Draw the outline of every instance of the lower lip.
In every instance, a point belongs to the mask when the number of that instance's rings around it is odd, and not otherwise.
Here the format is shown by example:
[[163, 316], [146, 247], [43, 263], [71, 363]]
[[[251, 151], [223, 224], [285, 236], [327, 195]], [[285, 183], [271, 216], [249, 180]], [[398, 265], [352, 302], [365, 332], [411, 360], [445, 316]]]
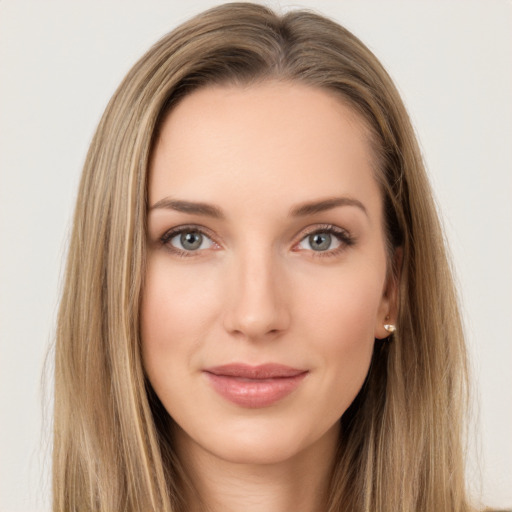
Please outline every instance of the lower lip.
[[283, 399], [294, 391], [301, 383], [307, 373], [307, 371], [291, 377], [281, 377], [265, 379], [251, 379], [229, 376], [217, 375], [212, 373], [206, 372], [213, 389], [223, 397], [235, 404], [243, 407], [252, 408], [259, 408], [269, 406]]

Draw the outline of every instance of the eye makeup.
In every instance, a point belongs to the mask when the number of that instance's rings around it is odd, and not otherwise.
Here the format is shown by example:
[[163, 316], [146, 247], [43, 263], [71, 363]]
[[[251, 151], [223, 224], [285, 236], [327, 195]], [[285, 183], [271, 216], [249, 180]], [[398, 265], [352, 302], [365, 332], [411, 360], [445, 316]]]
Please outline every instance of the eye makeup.
[[[296, 252], [304, 250], [311, 252], [313, 257], [333, 257], [338, 255], [346, 249], [354, 245], [356, 240], [347, 230], [331, 224], [312, 226], [305, 234], [301, 233], [302, 239], [291, 249]], [[305, 243], [309, 244], [309, 248], [301, 246]]]
[[[297, 236], [298, 241], [293, 244], [291, 250], [295, 252], [308, 252], [313, 257], [334, 257], [355, 244], [356, 240], [347, 230], [331, 224], [322, 224], [308, 227]], [[218, 250], [222, 248], [213, 232], [203, 226], [191, 224], [174, 227], [165, 232], [159, 239], [160, 245], [173, 254], [182, 257], [198, 257], [204, 255], [204, 251]]]

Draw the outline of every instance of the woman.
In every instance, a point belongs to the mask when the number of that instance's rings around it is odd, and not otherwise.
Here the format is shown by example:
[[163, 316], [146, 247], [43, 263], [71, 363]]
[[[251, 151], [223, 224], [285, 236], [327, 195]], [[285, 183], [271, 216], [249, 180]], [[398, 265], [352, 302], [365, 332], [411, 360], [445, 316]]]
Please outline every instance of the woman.
[[227, 4], [199, 15], [162, 39], [133, 67], [109, 103], [90, 148], [80, 187], [57, 334], [54, 458], [54, 510], [272, 510], [471, 511], [465, 494], [461, 429], [466, 387], [466, 357], [456, 298], [436, 213], [413, 131], [394, 84], [371, 52], [348, 31], [321, 16], [299, 11], [281, 16], [254, 4]]

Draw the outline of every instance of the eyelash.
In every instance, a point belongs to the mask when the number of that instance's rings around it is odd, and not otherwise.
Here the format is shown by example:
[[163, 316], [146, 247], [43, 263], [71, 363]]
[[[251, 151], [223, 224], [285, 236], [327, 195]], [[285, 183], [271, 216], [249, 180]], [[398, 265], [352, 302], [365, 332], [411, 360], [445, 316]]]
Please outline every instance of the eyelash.
[[204, 228], [199, 226], [193, 225], [186, 225], [174, 228], [173, 228], [166, 232], [160, 239], [161, 244], [167, 248], [171, 252], [176, 255], [180, 257], [193, 257], [198, 255], [199, 251], [185, 251], [175, 247], [170, 244], [170, 241], [175, 237], [183, 233], [192, 233], [190, 232], [198, 233], [210, 239], [215, 245], [220, 246], [214, 241], [214, 237]]
[[[299, 241], [293, 245], [296, 247], [308, 237], [315, 234], [325, 233], [334, 236], [340, 242], [340, 246], [334, 249], [323, 251], [319, 251], [309, 250], [313, 257], [333, 257], [338, 255], [347, 248], [354, 245], [356, 241], [354, 237], [349, 234], [346, 230], [330, 224], [318, 225], [303, 233]], [[190, 232], [195, 232], [207, 237], [217, 246], [219, 245], [211, 234], [205, 228], [195, 225], [187, 225], [169, 229], [160, 239], [160, 243], [168, 249], [172, 253], [180, 257], [192, 257], [197, 256], [200, 251], [187, 251], [181, 250], [171, 245], [170, 241], [179, 234]], [[295, 249], [295, 253], [300, 250]]]
[[340, 246], [334, 249], [323, 251], [317, 251], [309, 250], [314, 257], [333, 257], [337, 256], [349, 247], [353, 246], [357, 240], [346, 230], [330, 224], [325, 224], [323, 225], [317, 225], [310, 230], [307, 230], [301, 237], [298, 243], [294, 247], [299, 244], [308, 237], [315, 234], [324, 233], [332, 235], [340, 242]]

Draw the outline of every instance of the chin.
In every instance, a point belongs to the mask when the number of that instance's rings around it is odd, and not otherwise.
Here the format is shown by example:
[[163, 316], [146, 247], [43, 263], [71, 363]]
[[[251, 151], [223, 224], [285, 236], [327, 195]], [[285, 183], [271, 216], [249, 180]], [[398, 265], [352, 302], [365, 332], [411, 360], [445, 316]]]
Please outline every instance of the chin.
[[[273, 421], [269, 418], [257, 418], [253, 417], [233, 422], [228, 421], [216, 423], [214, 428], [210, 428], [207, 433], [203, 431], [191, 438], [180, 428], [181, 434], [215, 458], [231, 463], [249, 465], [273, 465], [286, 462], [311, 450], [316, 451], [322, 446], [334, 450], [338, 439], [338, 422], [331, 427], [325, 426], [326, 430], [319, 428], [318, 423], [304, 426], [304, 422]], [[187, 442], [182, 436], [177, 442]]]
[[282, 438], [275, 439], [275, 435], [273, 439], [260, 440], [248, 439], [234, 440], [222, 446], [214, 446], [215, 451], [214, 455], [221, 459], [231, 463], [247, 465], [273, 465], [289, 461], [305, 449], [300, 443], [284, 442]]

